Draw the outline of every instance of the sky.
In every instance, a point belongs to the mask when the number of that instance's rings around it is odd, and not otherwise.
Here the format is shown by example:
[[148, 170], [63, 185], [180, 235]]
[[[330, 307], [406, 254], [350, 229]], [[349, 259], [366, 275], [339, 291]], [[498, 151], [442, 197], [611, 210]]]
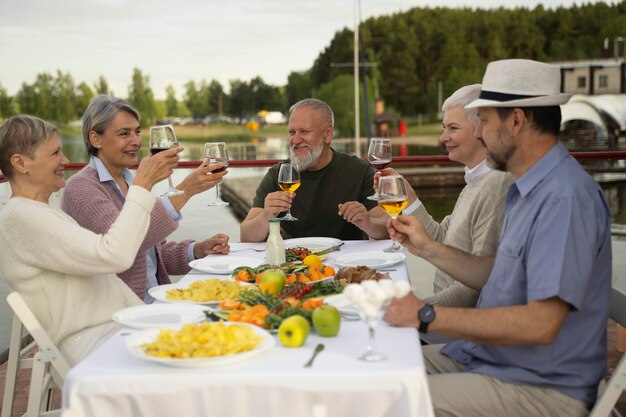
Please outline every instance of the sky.
[[[69, 72], [77, 85], [83, 81], [92, 86], [102, 74], [115, 94], [126, 98], [134, 67], [140, 68], [149, 79], [156, 98], [164, 98], [166, 85], [173, 85], [180, 99], [185, 82], [217, 79], [228, 91], [229, 79], [249, 80], [257, 75], [270, 85], [285, 85], [289, 72], [309, 69], [318, 55], [329, 45], [335, 33], [346, 27], [354, 28], [355, 0], [37, 0], [0, 0], [0, 84], [13, 96], [24, 82], [32, 84], [39, 73]], [[409, 10], [414, 7], [534, 7], [540, 3], [546, 8], [598, 2], [594, 0], [486, 0], [474, 1], [452, 0], [360, 0], [361, 19]]]

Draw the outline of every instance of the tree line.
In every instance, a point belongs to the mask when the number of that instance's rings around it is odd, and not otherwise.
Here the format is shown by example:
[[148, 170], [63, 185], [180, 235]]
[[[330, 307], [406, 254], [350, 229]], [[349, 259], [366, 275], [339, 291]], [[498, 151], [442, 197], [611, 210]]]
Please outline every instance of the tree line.
[[[414, 8], [406, 12], [371, 18], [361, 24], [363, 59], [374, 66], [362, 71], [366, 82], [370, 112], [375, 96], [384, 99], [388, 110], [407, 117], [419, 114], [434, 116], [437, 111], [439, 85], [445, 98], [462, 85], [479, 82], [488, 62], [499, 59], [522, 58], [551, 61], [600, 58], [608, 53], [603, 48], [604, 40], [626, 35], [626, 1], [613, 5], [599, 3], [549, 9], [543, 7], [487, 10], [480, 9]], [[172, 86], [167, 87], [165, 101], [155, 100], [148, 76], [134, 68], [127, 99], [136, 106], [147, 123], [168, 116], [189, 116], [200, 118], [211, 115], [250, 116], [262, 109], [286, 111], [297, 100], [313, 96], [326, 101], [335, 109], [337, 126], [344, 135], [353, 134], [354, 104], [352, 68], [333, 64], [353, 62], [353, 31], [347, 28], [337, 32], [307, 71], [289, 73], [286, 86], [267, 85], [260, 76], [248, 81], [230, 80], [229, 92], [216, 80], [185, 83], [181, 101]], [[24, 83], [18, 93], [12, 98], [0, 84], [0, 117], [6, 117], [17, 112], [30, 113], [62, 124], [79, 117], [94, 94], [110, 94], [106, 80], [102, 75], [92, 87], [84, 82], [76, 85], [70, 74], [57, 71], [56, 75], [40, 73], [33, 84]]]

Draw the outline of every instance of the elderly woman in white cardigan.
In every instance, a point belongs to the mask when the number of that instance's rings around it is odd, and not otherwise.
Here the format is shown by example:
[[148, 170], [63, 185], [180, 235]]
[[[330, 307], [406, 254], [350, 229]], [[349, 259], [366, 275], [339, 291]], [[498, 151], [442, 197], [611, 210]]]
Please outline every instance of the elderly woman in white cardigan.
[[114, 311], [143, 302], [114, 274], [129, 268], [147, 231], [155, 198], [150, 191], [154, 184], [168, 177], [177, 163], [180, 146], [143, 159], [138, 169], [134, 184], [130, 188], [122, 211], [107, 233], [100, 235], [81, 227], [68, 215], [48, 204], [49, 196], [64, 186], [64, 168], [69, 162], [63, 153], [61, 141], [55, 127], [51, 124], [33, 116], [13, 116], [0, 127], [0, 169], [11, 185], [12, 196], [0, 212], [0, 275], [11, 290], [19, 292], [28, 306], [71, 364], [76, 363], [119, 328], [110, 319]]
[[[452, 213], [444, 218], [441, 223], [437, 223], [428, 212], [411, 187], [406, 187], [409, 191], [409, 204], [402, 214], [416, 216], [433, 239], [475, 255], [484, 256], [494, 256], [497, 249], [503, 218], [506, 194], [514, 179], [510, 174], [492, 169], [486, 163], [486, 149], [480, 139], [474, 135], [479, 121], [476, 109], [463, 109], [466, 105], [478, 98], [481, 90], [480, 83], [460, 88], [443, 103], [443, 132], [438, 140], [447, 150], [449, 159], [465, 165], [465, 185], [456, 202]], [[434, 284], [434, 295], [422, 299], [427, 304], [460, 307], [475, 307], [479, 295], [477, 291], [460, 283], [439, 269], [435, 271]], [[392, 169], [384, 169], [381, 175], [393, 175], [398, 173]]]

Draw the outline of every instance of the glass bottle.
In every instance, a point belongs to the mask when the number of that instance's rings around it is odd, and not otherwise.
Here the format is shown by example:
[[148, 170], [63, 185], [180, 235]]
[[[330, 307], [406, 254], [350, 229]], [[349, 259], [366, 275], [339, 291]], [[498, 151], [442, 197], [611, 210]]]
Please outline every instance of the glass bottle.
[[276, 218], [271, 218], [269, 221], [269, 235], [267, 240], [266, 253], [266, 262], [270, 264], [270, 265], [279, 266], [285, 262], [285, 248], [283, 239], [280, 230], [280, 219]]

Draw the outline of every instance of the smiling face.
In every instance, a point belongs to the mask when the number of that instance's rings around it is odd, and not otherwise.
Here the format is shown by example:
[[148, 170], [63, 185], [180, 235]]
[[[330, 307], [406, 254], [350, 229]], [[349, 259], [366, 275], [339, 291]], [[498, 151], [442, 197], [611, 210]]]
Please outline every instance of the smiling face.
[[140, 136], [141, 130], [139, 122], [132, 113], [124, 111], [119, 111], [105, 130], [103, 134], [98, 134], [94, 131], [90, 131], [90, 140], [92, 145], [98, 149], [97, 156], [104, 164], [112, 175], [119, 174], [126, 168], [130, 168], [137, 163], [142, 141]]
[[495, 108], [479, 108], [478, 113], [480, 122], [475, 133], [482, 141], [487, 149], [487, 157], [489, 165], [494, 169], [506, 172], [509, 168], [509, 163], [518, 149], [513, 137], [507, 128], [505, 121], [502, 121]]
[[36, 199], [47, 203], [50, 195], [60, 189], [65, 185], [64, 174], [64, 170], [69, 161], [63, 153], [61, 140], [56, 133], [43, 142], [35, 151], [32, 158], [28, 157], [24, 157], [24, 163], [28, 177], [28, 181], [33, 184], [37, 191], [37, 198]]
[[470, 168], [474, 167], [482, 161], [486, 156], [486, 152], [484, 147], [475, 135], [475, 126], [466, 119], [464, 109], [460, 107], [452, 107], [445, 112], [443, 123], [443, 132], [439, 139], [440, 143], [447, 148], [448, 154], [450, 160], [462, 163]]
[[333, 131], [332, 126], [322, 112], [305, 106], [294, 109], [290, 116], [288, 128], [290, 148], [291, 160], [296, 163], [302, 172], [310, 168], [318, 169], [317, 165], [323, 152], [325, 147], [329, 147], [332, 137]]

